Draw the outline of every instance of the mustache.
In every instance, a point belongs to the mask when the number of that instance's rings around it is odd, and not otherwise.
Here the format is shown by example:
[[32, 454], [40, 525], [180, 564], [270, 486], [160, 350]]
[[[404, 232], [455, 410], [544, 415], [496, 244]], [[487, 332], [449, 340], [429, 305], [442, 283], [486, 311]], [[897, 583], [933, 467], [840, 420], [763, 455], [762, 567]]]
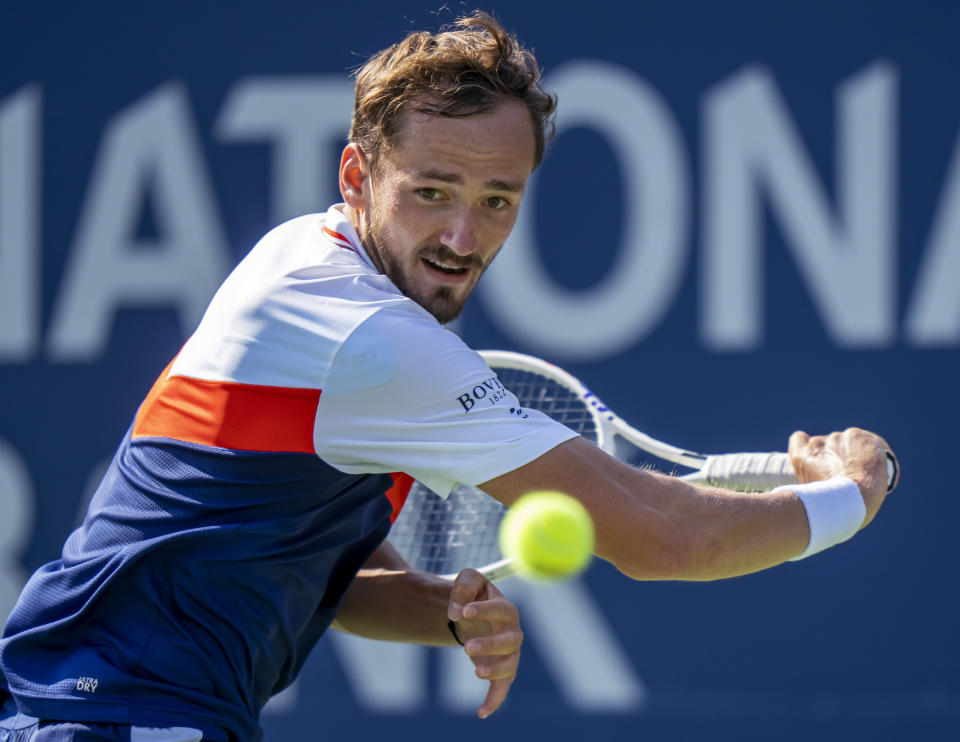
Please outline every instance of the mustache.
[[421, 248], [417, 253], [417, 259], [427, 259], [460, 268], [484, 268], [484, 261], [476, 255], [472, 254], [464, 256], [456, 253], [443, 245], [432, 245]]

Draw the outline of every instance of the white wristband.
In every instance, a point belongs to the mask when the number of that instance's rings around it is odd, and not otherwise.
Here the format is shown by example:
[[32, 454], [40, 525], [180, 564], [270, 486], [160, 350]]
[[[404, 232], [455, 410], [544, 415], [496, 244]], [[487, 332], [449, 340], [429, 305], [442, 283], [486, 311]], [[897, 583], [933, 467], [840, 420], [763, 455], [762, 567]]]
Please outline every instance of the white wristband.
[[800, 484], [786, 485], [775, 488], [773, 492], [790, 491], [796, 494], [805, 508], [810, 531], [810, 540], [805, 550], [789, 561], [798, 561], [849, 539], [857, 532], [862, 525], [866, 515], [866, 507], [858, 486], [848, 477], [836, 477], [831, 479]]

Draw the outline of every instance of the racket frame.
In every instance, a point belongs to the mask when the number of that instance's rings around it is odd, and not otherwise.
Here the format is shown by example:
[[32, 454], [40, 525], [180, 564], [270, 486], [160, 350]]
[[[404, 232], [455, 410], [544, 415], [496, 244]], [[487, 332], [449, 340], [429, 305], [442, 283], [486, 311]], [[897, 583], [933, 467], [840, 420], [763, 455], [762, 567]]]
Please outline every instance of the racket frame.
[[615, 455], [615, 435], [620, 435], [638, 447], [664, 460], [690, 468], [700, 470], [707, 461], [707, 456], [662, 442], [634, 428], [615, 413], [578, 379], [563, 369], [542, 359], [516, 352], [495, 350], [478, 351], [492, 369], [502, 368], [539, 373], [565, 388], [582, 400], [594, 418], [597, 431], [597, 445], [608, 454]]

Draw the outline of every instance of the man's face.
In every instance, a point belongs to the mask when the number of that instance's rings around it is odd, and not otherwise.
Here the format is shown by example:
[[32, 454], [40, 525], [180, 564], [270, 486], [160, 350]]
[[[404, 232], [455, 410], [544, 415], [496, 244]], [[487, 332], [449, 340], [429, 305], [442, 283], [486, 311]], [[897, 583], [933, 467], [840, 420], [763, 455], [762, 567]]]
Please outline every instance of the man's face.
[[359, 211], [359, 235], [374, 264], [404, 293], [444, 323], [456, 318], [481, 274], [491, 262], [514, 226], [525, 185], [534, 165], [534, 138], [530, 116], [522, 102], [507, 99], [491, 112], [455, 118], [412, 112], [404, 113], [396, 143], [379, 156], [363, 186], [365, 208]]

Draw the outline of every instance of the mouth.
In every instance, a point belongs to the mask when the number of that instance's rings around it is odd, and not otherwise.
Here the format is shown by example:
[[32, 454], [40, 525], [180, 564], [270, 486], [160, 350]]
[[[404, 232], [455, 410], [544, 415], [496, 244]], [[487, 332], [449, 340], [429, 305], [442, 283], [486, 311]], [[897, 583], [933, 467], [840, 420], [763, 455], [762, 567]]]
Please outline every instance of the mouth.
[[434, 258], [422, 257], [421, 261], [433, 275], [441, 277], [445, 280], [449, 281], [458, 282], [466, 278], [469, 272], [469, 267], [459, 266]]

